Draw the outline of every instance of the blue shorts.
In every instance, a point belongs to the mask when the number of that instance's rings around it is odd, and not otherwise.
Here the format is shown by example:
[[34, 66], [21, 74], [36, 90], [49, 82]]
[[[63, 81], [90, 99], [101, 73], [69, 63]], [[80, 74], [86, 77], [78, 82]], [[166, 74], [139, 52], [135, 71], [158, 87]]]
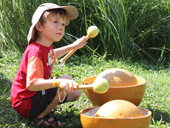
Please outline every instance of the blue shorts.
[[[43, 112], [52, 101], [55, 96], [56, 96], [57, 88], [53, 88], [51, 89], [40, 91], [39, 91], [32, 97], [31, 101], [31, 105], [32, 107], [29, 114], [28, 118], [34, 118], [36, 117]], [[67, 95], [65, 99], [62, 103], [65, 103], [67, 98]]]

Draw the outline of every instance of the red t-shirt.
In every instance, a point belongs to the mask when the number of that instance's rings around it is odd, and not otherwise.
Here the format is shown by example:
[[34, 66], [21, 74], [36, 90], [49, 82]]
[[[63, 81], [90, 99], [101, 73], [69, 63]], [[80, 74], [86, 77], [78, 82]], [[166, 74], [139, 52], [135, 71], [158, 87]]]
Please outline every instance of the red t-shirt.
[[31, 42], [27, 47], [25, 51], [20, 64], [19, 69], [16, 75], [11, 88], [11, 102], [12, 106], [20, 115], [24, 117], [28, 117], [31, 107], [31, 98], [38, 92], [36, 91], [29, 91], [27, 88], [32, 84], [37, 81], [41, 79], [49, 79], [52, 74], [52, 70], [54, 65], [56, 61], [56, 57], [53, 50], [53, 46], [51, 45], [50, 47], [46, 47], [35, 42]]

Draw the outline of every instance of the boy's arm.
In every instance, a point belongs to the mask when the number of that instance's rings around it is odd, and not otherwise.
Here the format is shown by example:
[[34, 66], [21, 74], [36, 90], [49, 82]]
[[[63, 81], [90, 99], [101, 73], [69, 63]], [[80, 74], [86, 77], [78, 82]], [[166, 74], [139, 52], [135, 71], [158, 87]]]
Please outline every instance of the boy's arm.
[[79, 49], [85, 46], [86, 42], [85, 41], [85, 36], [84, 36], [80, 38], [73, 43], [69, 45], [59, 48], [54, 49], [54, 52], [56, 56], [56, 58], [60, 58], [61, 57], [70, 51], [74, 49]]
[[54, 88], [52, 84], [53, 80], [51, 79], [46, 79], [48, 80], [42, 79], [40, 79], [38, 80], [27, 87], [28, 90], [33, 91], [40, 91], [52, 88]]
[[67, 91], [70, 92], [70, 91], [74, 91], [74, 86], [78, 86], [78, 85], [75, 81], [68, 79], [67, 79], [62, 78], [61, 80], [60, 76], [58, 79], [44, 79], [43, 75], [44, 73], [44, 69], [42, 61], [38, 58], [38, 57], [34, 56], [30, 58], [28, 62], [27, 69], [26, 87], [28, 90], [33, 91], [40, 91], [52, 88], [58, 87], [57, 82], [56, 84], [56, 80], [61, 86], [63, 88]]
[[59, 83], [63, 89], [67, 92], [74, 92], [74, 86], [78, 87], [78, 85], [75, 81], [67, 79], [63, 79], [63, 78], [61, 79], [54, 79], [56, 80], [52, 79], [49, 79], [45, 80], [47, 79], [42, 80], [44, 79], [39, 80], [32, 84], [28, 87], [28, 90], [33, 91], [40, 91], [52, 88], [58, 87], [60, 86], [56, 83]]

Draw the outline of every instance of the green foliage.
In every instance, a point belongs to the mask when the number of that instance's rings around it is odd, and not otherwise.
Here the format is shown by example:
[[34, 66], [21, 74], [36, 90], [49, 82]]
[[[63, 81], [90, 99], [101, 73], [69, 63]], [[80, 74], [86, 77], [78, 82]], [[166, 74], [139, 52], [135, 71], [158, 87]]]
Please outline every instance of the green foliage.
[[[149, 128], [170, 128], [170, 112], [169, 114], [170, 106], [170, 98], [169, 94], [170, 86], [169, 87], [170, 79], [170, 69], [165, 67], [160, 63], [154, 64], [143, 61], [138, 62], [134, 63], [129, 60], [124, 61], [121, 59], [106, 60], [107, 55], [102, 56], [96, 55], [94, 52], [93, 55], [84, 56], [80, 56], [70, 57], [65, 65], [59, 70], [59, 62], [58, 60], [54, 68], [54, 76], [65, 74], [70, 74], [77, 83], [81, 84], [81, 81], [86, 78], [97, 75], [101, 72], [107, 69], [115, 67], [116, 68], [120, 68], [125, 69], [131, 72], [133, 74], [145, 78], [147, 82], [146, 91], [140, 106], [148, 109], [152, 111], [152, 119]], [[0, 59], [0, 127], [9, 128], [17, 128], [15, 127], [23, 128], [34, 128], [30, 125], [31, 120], [25, 119], [18, 115], [16, 111], [11, 107], [10, 98], [10, 88], [13, 80], [18, 70], [22, 54], [15, 52], [2, 52]], [[62, 122], [66, 122], [67, 124], [71, 123], [73, 128], [82, 128], [79, 116], [79, 112], [83, 109], [87, 108], [92, 107], [92, 105], [82, 90], [82, 94], [78, 101], [59, 105], [55, 108], [53, 110], [51, 114], [59, 117]]]
[[96, 25], [100, 29], [100, 33], [97, 37], [88, 40], [89, 43], [82, 49], [77, 52], [80, 55], [88, 53], [92, 54], [94, 51], [93, 49], [101, 55], [103, 55], [107, 52], [109, 54], [108, 58], [120, 58], [125, 59], [129, 58], [134, 60], [141, 59], [149, 59], [159, 61], [166, 61], [170, 60], [169, 54], [170, 40], [169, 36], [170, 34], [169, 24], [170, 4], [168, 0], [101, 0], [63, 0], [62, 2], [59, 0], [9, 0], [1, 0], [0, 3], [0, 29], [1, 27], [0, 36], [0, 44], [1, 48], [15, 49], [16, 51], [23, 52], [27, 44], [27, 35], [29, 28], [31, 25], [31, 18], [33, 13], [38, 6], [42, 3], [46, 2], [50, 2], [55, 3], [59, 5], [73, 5], [77, 8], [79, 13], [79, 17], [75, 20], [71, 21], [70, 25], [66, 27], [66, 33], [63, 39], [59, 42], [54, 43], [54, 47], [60, 47], [71, 43], [81, 36], [86, 35], [88, 27], [92, 25]]
[[[127, 41], [133, 44], [136, 44], [140, 47], [136, 49], [137, 51], [141, 53], [143, 51], [147, 52], [151, 59], [152, 57], [157, 60], [162, 62], [165, 57], [168, 61], [169, 59], [169, 38], [169, 19], [170, 21], [169, 15], [170, 11], [169, 10], [169, 1], [167, 0], [153, 0], [155, 1], [147, 0], [139, 0], [139, 2], [133, 1], [135, 0], [130, 1], [124, 0], [124, 4], [126, 8], [127, 19], [128, 29], [128, 34], [131, 40]], [[143, 56], [142, 53], [141, 56]]]

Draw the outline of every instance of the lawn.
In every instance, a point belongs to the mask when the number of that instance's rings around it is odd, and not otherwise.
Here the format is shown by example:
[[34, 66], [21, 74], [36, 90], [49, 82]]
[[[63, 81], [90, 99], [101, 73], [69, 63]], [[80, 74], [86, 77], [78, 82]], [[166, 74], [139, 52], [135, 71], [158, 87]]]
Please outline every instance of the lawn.
[[[82, 79], [96, 75], [105, 70], [111, 68], [120, 68], [125, 69], [131, 72], [133, 74], [145, 78], [147, 85], [145, 94], [142, 101], [139, 106], [146, 108], [152, 111], [152, 118], [149, 128], [170, 128], [170, 70], [169, 66], [164, 67], [160, 64], [152, 64], [145, 61], [133, 62], [130, 60], [123, 61], [118, 59], [112, 60], [106, 60], [104, 56], [88, 55], [90, 56], [83, 56], [79, 57], [75, 56], [70, 57], [66, 62], [66, 64], [59, 70], [59, 62], [58, 60], [54, 68], [54, 76], [60, 75], [66, 73], [72, 76], [74, 80], [80, 84]], [[24, 119], [15, 112], [10, 103], [10, 88], [13, 80], [18, 69], [22, 54], [11, 52], [3, 52], [0, 56], [0, 127], [17, 128], [15, 127], [24, 128], [29, 128], [27, 127], [33, 128], [30, 124], [30, 120]], [[82, 90], [82, 94], [78, 101], [64, 104], [63, 105], [59, 105], [54, 109], [52, 114], [55, 115], [61, 119], [61, 121], [64, 121], [68, 123], [71, 123], [73, 128], [82, 128], [79, 117], [79, 112], [83, 109], [88, 108], [93, 106], [89, 101], [86, 96]]]

